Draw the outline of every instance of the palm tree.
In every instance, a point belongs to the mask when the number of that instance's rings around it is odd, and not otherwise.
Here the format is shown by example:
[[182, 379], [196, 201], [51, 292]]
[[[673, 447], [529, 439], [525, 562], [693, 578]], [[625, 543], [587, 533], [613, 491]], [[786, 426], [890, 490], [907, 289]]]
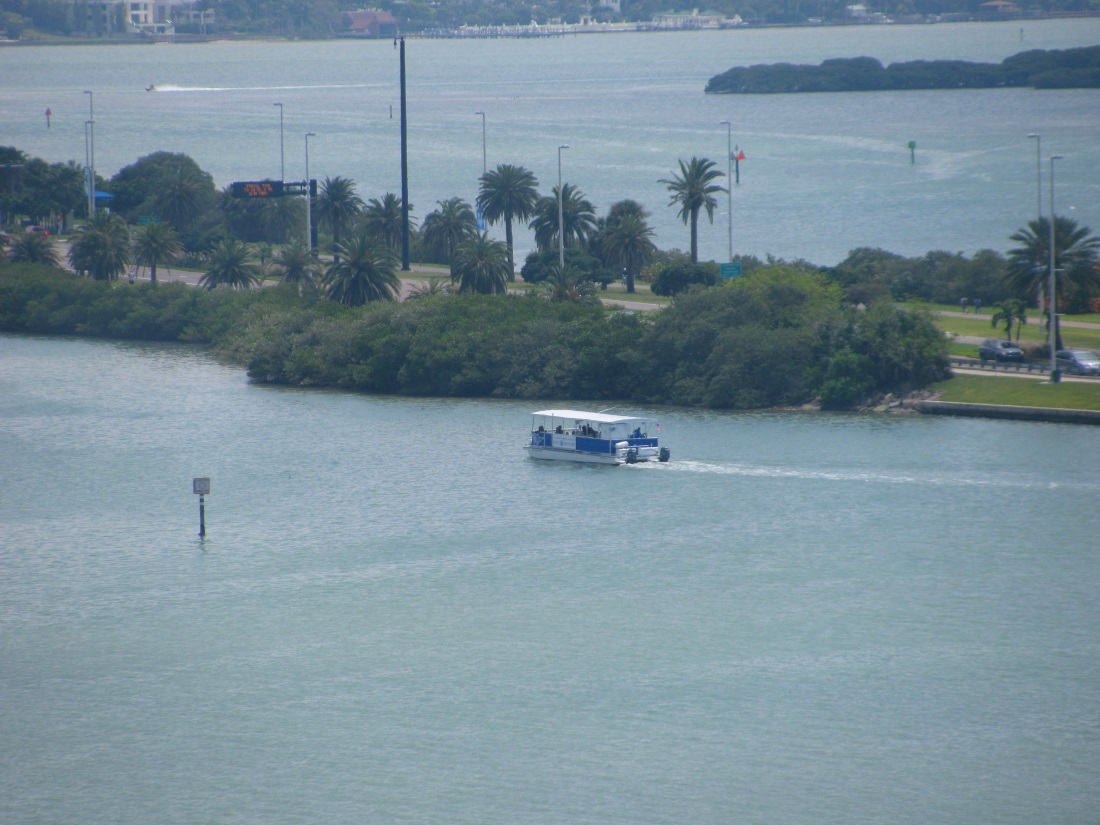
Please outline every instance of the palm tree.
[[59, 267], [61, 262], [59, 254], [53, 242], [47, 234], [33, 232], [25, 232], [17, 237], [12, 243], [9, 253], [11, 262], [34, 263], [44, 264], [55, 267]]
[[316, 285], [318, 270], [318, 261], [303, 239], [297, 238], [283, 246], [274, 258], [274, 263], [280, 270], [283, 282], [288, 283], [297, 283], [300, 296], [305, 286], [312, 287]]
[[1017, 326], [1016, 340], [1019, 341], [1022, 325], [1027, 323], [1026, 308], [1024, 301], [1017, 299], [1007, 299], [998, 305], [997, 311], [993, 315], [991, 319], [991, 326], [996, 327], [1000, 324], [1004, 324], [1008, 340], [1012, 341], [1012, 326], [1014, 322]]
[[198, 173], [181, 167], [164, 182], [153, 203], [154, 210], [158, 217], [171, 223], [179, 231], [186, 231], [205, 208], [204, 197], [206, 187], [205, 182]]
[[709, 220], [713, 223], [713, 217], [717, 202], [714, 195], [727, 190], [710, 182], [725, 175], [716, 168], [715, 163], [709, 159], [693, 157], [686, 165], [683, 160], [679, 160], [680, 174], [671, 179], [660, 180], [672, 193], [670, 205], [680, 204], [679, 216], [685, 224], [689, 224], [691, 229], [691, 244], [690, 251], [692, 264], [698, 262], [698, 233], [697, 224], [700, 211], [705, 209]]
[[[402, 199], [393, 193], [385, 193], [381, 199], [372, 198], [363, 209], [359, 217], [358, 224], [359, 229], [379, 239], [392, 251], [397, 249], [402, 237], [403, 225]], [[416, 228], [414, 223], [410, 220], [410, 231]]]
[[450, 295], [453, 291], [452, 284], [446, 281], [432, 278], [422, 282], [415, 283], [410, 289], [407, 296], [407, 300], [412, 300], [440, 295]]
[[319, 220], [331, 230], [334, 248], [339, 247], [343, 230], [349, 225], [363, 207], [363, 200], [356, 194], [354, 181], [338, 176], [334, 178], [325, 178], [321, 185], [316, 204]]
[[422, 227], [423, 242], [436, 259], [442, 258], [448, 264], [452, 263], [456, 246], [463, 241], [478, 234], [476, 219], [472, 206], [463, 199], [458, 197], [438, 201], [439, 209], [428, 214]]
[[399, 262], [390, 250], [365, 233], [359, 233], [337, 248], [338, 255], [326, 270], [325, 279], [328, 297], [336, 302], [352, 306], [359, 306], [372, 301], [394, 301], [399, 294], [401, 285], [397, 272]]
[[455, 260], [452, 266], [452, 280], [459, 282], [459, 292], [465, 293], [500, 294], [507, 292], [508, 275], [511, 270], [507, 246], [491, 239], [483, 232], [459, 244], [455, 252]]
[[[564, 247], [582, 246], [597, 230], [596, 217], [594, 207], [575, 186], [566, 183], [561, 186], [562, 199], [561, 210], [564, 232]], [[541, 198], [536, 205], [535, 214], [529, 226], [535, 233], [536, 244], [541, 251], [558, 247], [558, 187], [554, 186], [550, 197]]]
[[553, 303], [575, 303], [588, 304], [599, 303], [594, 284], [585, 278], [584, 273], [568, 265], [562, 268], [555, 266], [553, 272], [543, 285], [549, 300]]
[[222, 286], [237, 290], [247, 290], [259, 285], [255, 261], [248, 245], [234, 238], [225, 238], [210, 252], [207, 262], [207, 271], [199, 281], [199, 286], [211, 290]]
[[84, 225], [84, 230], [70, 248], [69, 259], [74, 269], [79, 272], [85, 272], [95, 280], [115, 280], [131, 261], [130, 251], [131, 243], [128, 225], [120, 216], [101, 212]]
[[[1100, 283], [1100, 274], [1095, 267], [1100, 250], [1100, 239], [1092, 235], [1089, 229], [1066, 217], [1056, 216], [1054, 220], [1054, 235], [1055, 267], [1058, 272], [1056, 283], [1059, 298], [1074, 286], [1094, 286]], [[1040, 292], [1045, 296], [1049, 281], [1050, 253], [1050, 219], [1041, 216], [1014, 233], [1009, 238], [1020, 245], [1008, 252], [1009, 268], [1007, 279], [1008, 285], [1022, 294], [1036, 294]]]
[[477, 199], [477, 205], [483, 212], [487, 221], [491, 224], [503, 221], [505, 226], [508, 272], [508, 281], [514, 281], [515, 277], [512, 220], [526, 220], [532, 217], [538, 199], [537, 180], [533, 173], [522, 167], [509, 164], [500, 164], [495, 169], [485, 173], [480, 180], [480, 189]]
[[627, 212], [605, 227], [601, 252], [606, 263], [624, 269], [627, 280], [627, 291], [631, 293], [635, 292], [635, 278], [645, 264], [652, 260], [657, 250], [652, 240], [654, 232], [647, 222], [642, 212]]
[[[1059, 306], [1064, 306], [1066, 295], [1080, 288], [1091, 288], [1100, 285], [1100, 271], [1096, 263], [1100, 247], [1100, 240], [1091, 234], [1090, 230], [1069, 218], [1054, 215], [1054, 267], [1057, 272], [1056, 289]], [[1048, 293], [1050, 272], [1050, 220], [1041, 216], [1009, 237], [1020, 245], [1008, 252], [1009, 268], [1006, 279], [1009, 286], [1023, 294], [1039, 294], [1045, 296], [1048, 330], [1050, 322], [1050, 297]], [[1063, 346], [1058, 322], [1055, 316], [1055, 345], [1059, 350]]]
[[158, 222], [142, 225], [136, 231], [133, 242], [133, 256], [136, 263], [150, 267], [150, 283], [157, 285], [157, 266], [161, 263], [167, 263], [180, 254], [183, 248], [171, 224]]

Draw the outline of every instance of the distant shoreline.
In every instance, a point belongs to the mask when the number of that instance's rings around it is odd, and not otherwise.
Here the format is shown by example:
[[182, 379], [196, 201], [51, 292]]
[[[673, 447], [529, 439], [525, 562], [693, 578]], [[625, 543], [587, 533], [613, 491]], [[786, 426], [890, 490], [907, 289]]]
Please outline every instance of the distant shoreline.
[[[656, 23], [548, 24], [541, 26], [479, 26], [462, 29], [426, 30], [405, 33], [399, 36], [411, 39], [489, 40], [494, 39], [543, 39], [579, 35], [699, 32], [771, 29], [826, 28], [849, 28], [888, 25], [948, 25], [960, 23], [994, 24], [1031, 22], [1062, 19], [1100, 17], [1100, 11], [1081, 11], [997, 19], [976, 18], [950, 19], [909, 18], [861, 21], [833, 21], [781, 23], [735, 22], [701, 25], [677, 25]], [[389, 41], [392, 37], [371, 37], [349, 34], [334, 34], [316, 37], [287, 36], [276, 34], [253, 34], [229, 33], [210, 35], [180, 33], [167, 37], [148, 38], [131, 36], [114, 38], [74, 36], [33, 37], [17, 40], [0, 40], [0, 48], [11, 47], [100, 45], [150, 45], [247, 42], [322, 42], [338, 40]]]

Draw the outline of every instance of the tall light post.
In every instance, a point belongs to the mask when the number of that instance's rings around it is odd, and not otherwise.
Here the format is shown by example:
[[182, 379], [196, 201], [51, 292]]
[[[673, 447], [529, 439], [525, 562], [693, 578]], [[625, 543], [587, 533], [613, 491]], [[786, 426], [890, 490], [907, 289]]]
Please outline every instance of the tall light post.
[[1050, 220], [1049, 243], [1049, 308], [1050, 312], [1048, 325], [1051, 369], [1051, 382], [1056, 383], [1060, 381], [1060, 376], [1056, 368], [1056, 329], [1057, 325], [1056, 304], [1056, 271], [1055, 236], [1054, 165], [1056, 160], [1064, 159], [1062, 155], [1051, 155], [1050, 160]]
[[312, 253], [313, 249], [312, 240], [313, 236], [312, 229], [311, 211], [312, 197], [310, 187], [309, 158], [309, 138], [317, 134], [310, 132], [305, 134], [305, 161], [306, 195], [307, 199], [306, 208], [306, 231], [307, 249]]
[[82, 93], [89, 95], [89, 106], [90, 116], [86, 126], [88, 138], [89, 156], [89, 180], [88, 184], [89, 210], [89, 219], [94, 218], [95, 214], [95, 172], [94, 149], [94, 96], [93, 91], [86, 90]]
[[280, 111], [279, 119], [280, 123], [280, 181], [285, 181], [284, 143], [284, 130], [283, 107], [283, 103], [277, 102], [272, 105], [279, 107]]
[[[1036, 140], [1036, 144], [1037, 198], [1037, 216], [1039, 223], [1036, 228], [1041, 224], [1042, 214], [1041, 160], [1041, 136], [1037, 133], [1028, 133], [1027, 138]], [[1041, 313], [1043, 291], [1041, 285], [1037, 287], [1037, 305]]]
[[558, 212], [559, 246], [559, 275], [564, 269], [564, 236], [563, 213], [562, 172], [562, 150], [570, 148], [567, 144], [558, 146]]
[[87, 202], [88, 216], [88, 221], [94, 217], [94, 200], [92, 184], [92, 177], [89, 144], [90, 129], [91, 121], [84, 121], [85, 149], [85, 193]]
[[729, 261], [733, 263], [732, 226], [732, 130], [731, 121], [725, 120], [720, 123], [727, 126], [727, 183], [728, 205], [728, 229]]
[[1041, 187], [1041, 136], [1037, 133], [1029, 133], [1027, 138], [1036, 140], [1036, 159], [1037, 181], [1037, 215], [1040, 220], [1042, 218]]
[[482, 110], [474, 113], [476, 115], [480, 115], [482, 120], [483, 154], [483, 175], [487, 173], [486, 126], [486, 115]]

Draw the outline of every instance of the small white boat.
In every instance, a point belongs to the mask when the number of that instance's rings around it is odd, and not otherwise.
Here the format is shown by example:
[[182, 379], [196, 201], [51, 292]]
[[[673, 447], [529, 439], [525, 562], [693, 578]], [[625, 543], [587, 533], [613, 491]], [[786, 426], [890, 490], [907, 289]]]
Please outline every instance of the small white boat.
[[530, 458], [616, 465], [656, 461], [669, 462], [670, 450], [659, 445], [660, 424], [650, 418], [571, 410], [545, 410], [532, 413], [532, 424], [529, 444], [525, 446]]

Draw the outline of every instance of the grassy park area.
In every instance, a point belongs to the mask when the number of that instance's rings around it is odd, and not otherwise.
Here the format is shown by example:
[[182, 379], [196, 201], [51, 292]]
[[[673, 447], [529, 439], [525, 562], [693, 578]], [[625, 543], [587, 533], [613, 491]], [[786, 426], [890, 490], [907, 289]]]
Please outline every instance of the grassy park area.
[[1067, 380], [1054, 385], [1040, 378], [1024, 378], [1001, 376], [971, 375], [957, 375], [953, 378], [933, 385], [930, 389], [941, 394], [938, 400], [949, 402], [1091, 410], [1100, 410], [1100, 381], [1079, 382]]

